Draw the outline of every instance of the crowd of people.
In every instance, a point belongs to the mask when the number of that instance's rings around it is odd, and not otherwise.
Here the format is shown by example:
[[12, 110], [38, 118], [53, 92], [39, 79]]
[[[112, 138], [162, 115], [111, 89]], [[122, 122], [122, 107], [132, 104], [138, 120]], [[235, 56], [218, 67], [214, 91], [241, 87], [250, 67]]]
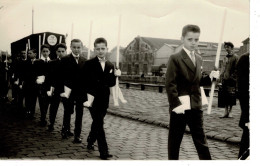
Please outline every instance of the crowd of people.
[[[67, 46], [63, 43], [57, 44], [55, 48], [57, 59], [50, 60], [50, 46], [46, 44], [42, 45], [40, 51], [41, 54], [38, 59], [36, 49], [22, 50], [20, 56], [12, 63], [12, 93], [13, 103], [16, 103], [18, 111], [23, 113], [25, 118], [31, 119], [35, 119], [35, 110], [37, 98], [39, 103], [40, 111], [40, 120], [39, 125], [43, 127], [47, 126], [50, 132], [54, 130], [56, 116], [60, 103], [63, 103], [64, 111], [61, 135], [62, 139], [66, 139], [70, 137], [74, 136], [73, 143], [82, 143], [81, 137], [83, 110], [84, 106], [88, 108], [93, 119], [90, 132], [87, 141], [88, 143], [87, 148], [94, 151], [94, 143], [97, 141], [101, 159], [106, 159], [112, 157], [108, 150], [103, 124], [109, 103], [110, 90], [116, 83], [116, 77], [121, 76], [121, 70], [115, 69], [114, 65], [105, 58], [108, 50], [106, 38], [97, 38], [94, 43], [94, 49], [96, 57], [89, 60], [82, 56], [81, 52], [83, 45], [82, 41], [78, 39], [73, 39], [70, 44], [71, 53], [67, 55]], [[74, 132], [71, 132], [71, 116], [74, 112], [75, 106], [75, 125]], [[2, 94], [2, 100], [7, 96], [8, 86]], [[45, 119], [49, 108], [49, 124]], [[5, 71], [11, 72], [7, 69], [5, 65]]]

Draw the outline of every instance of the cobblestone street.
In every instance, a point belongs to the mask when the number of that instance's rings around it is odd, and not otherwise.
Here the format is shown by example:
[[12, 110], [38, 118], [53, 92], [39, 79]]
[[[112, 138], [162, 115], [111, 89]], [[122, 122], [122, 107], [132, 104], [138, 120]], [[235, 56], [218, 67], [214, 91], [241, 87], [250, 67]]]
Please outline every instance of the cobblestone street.
[[[96, 144], [95, 147], [95, 151], [88, 151], [86, 148], [87, 144], [86, 141], [92, 120], [87, 109], [84, 110], [83, 130], [81, 136], [83, 140], [82, 144], [72, 144], [73, 137], [67, 140], [62, 140], [60, 135], [63, 113], [62, 103], [57, 116], [57, 120], [54, 132], [48, 132], [47, 128], [38, 126], [39, 118], [39, 109], [36, 110], [36, 120], [20, 120], [10, 112], [8, 113], [4, 112], [0, 117], [0, 150], [1, 148], [0, 157], [1, 160], [14, 159], [51, 159], [96, 160], [100, 160]], [[119, 117], [109, 113], [105, 119], [105, 130], [110, 152], [113, 156], [112, 160], [167, 160], [167, 145], [168, 129], [164, 127], [153, 124], [143, 123], [145, 122]], [[213, 160], [236, 160], [239, 149], [237, 145], [213, 139], [208, 139], [210, 150]], [[180, 156], [180, 160], [198, 160], [198, 157], [190, 135], [185, 133], [181, 147]], [[164, 104], [159, 101], [156, 103], [153, 102], [154, 96], [150, 96], [150, 100], [143, 104], [140, 103], [141, 99], [135, 96], [136, 105], [133, 106], [129, 94], [133, 94], [136, 90], [123, 90], [126, 98], [129, 102], [121, 107], [125, 107], [129, 104], [133, 108], [139, 107], [139, 110], [145, 109], [145, 106], [150, 105], [150, 111], [154, 111], [154, 105]], [[72, 132], [74, 128], [74, 119], [75, 113], [72, 116]], [[140, 94], [144, 92], [136, 91]], [[146, 94], [154, 93], [152, 92], [147, 92]], [[136, 111], [134, 108], [132, 112]], [[110, 110], [113, 109], [112, 105]], [[166, 108], [166, 102], [164, 107]]]

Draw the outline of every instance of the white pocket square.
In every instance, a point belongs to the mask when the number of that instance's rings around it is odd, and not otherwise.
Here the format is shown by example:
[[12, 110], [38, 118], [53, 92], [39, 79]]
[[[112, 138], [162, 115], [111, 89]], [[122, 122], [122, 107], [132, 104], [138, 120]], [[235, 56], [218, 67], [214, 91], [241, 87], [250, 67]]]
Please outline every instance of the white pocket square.
[[111, 69], [110, 72], [111, 74], [113, 71], [113, 69]]

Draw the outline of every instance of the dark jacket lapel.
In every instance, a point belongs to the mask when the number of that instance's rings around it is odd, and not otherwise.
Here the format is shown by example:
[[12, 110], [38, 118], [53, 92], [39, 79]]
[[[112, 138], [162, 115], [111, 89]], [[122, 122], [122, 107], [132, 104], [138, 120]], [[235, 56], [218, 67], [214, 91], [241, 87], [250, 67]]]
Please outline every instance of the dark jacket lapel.
[[186, 66], [194, 73], [195, 73], [195, 68], [196, 68], [190, 58], [184, 50], [182, 48], [181, 56], [182, 54], [182, 59]]
[[198, 57], [200, 56], [195, 53], [196, 64], [196, 68], [194, 78], [192, 82], [196, 81], [196, 79], [200, 79], [199, 76], [200, 78], [201, 69], [202, 63], [201, 65], [202, 62], [200, 58]]

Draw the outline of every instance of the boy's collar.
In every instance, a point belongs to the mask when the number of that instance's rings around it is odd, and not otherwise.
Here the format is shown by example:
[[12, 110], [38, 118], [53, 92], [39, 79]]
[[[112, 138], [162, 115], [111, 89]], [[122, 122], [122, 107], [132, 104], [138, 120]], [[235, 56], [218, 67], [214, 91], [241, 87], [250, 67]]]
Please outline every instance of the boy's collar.
[[79, 54], [77, 55], [72, 52], [73, 57], [79, 57]]
[[190, 53], [193, 52], [189, 50], [183, 46], [184, 51], [190, 56]]
[[[46, 58], [43, 56], [41, 56], [41, 60], [45, 61]], [[47, 57], [47, 61], [50, 61], [50, 59], [51, 58]]]

